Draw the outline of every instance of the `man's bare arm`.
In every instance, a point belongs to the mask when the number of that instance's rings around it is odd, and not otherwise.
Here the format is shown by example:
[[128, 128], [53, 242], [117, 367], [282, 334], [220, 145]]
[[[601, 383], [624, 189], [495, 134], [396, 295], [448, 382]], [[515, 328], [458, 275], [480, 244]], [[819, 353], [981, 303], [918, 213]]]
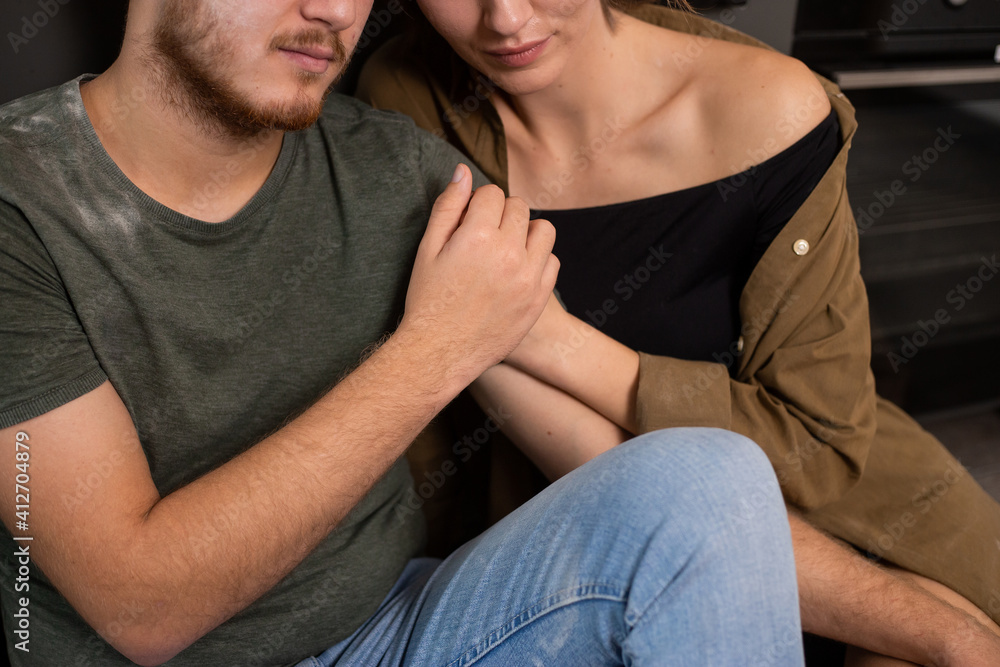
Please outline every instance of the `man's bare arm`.
[[815, 528], [793, 512], [789, 515], [798, 574], [802, 623], [805, 631], [831, 638], [874, 653], [928, 666], [989, 667], [1000, 662], [1000, 638], [970, 614], [868, 560]]
[[[429, 419], [474, 377], [509, 353], [537, 318], [554, 283], [559, 263], [550, 255], [554, 233], [547, 223], [529, 220], [525, 203], [506, 199], [497, 187], [480, 188], [469, 203], [472, 175], [463, 166], [461, 182], [451, 185], [437, 202], [415, 264], [402, 323], [395, 334], [352, 373], [294, 421], [211, 473], [160, 499], [130, 416], [110, 383], [40, 417], [0, 431], [0, 441], [13, 448], [17, 432], [26, 432], [31, 449], [31, 558], [89, 624], [131, 660], [147, 666], [164, 662], [259, 597], [299, 563], [387, 471]], [[86, 502], [62, 508], [61, 492], [108, 460], [115, 461], [114, 471]], [[4, 523], [14, 527], [15, 460], [13, 455], [0, 461]], [[215, 530], [211, 540], [200, 539], [219, 513], [225, 511], [227, 530]]]

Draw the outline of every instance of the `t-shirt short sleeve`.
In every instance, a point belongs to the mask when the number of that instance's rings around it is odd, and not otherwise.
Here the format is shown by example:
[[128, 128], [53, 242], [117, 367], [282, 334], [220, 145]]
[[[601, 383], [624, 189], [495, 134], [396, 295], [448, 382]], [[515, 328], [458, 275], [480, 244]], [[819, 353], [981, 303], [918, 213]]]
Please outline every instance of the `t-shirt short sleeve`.
[[473, 176], [473, 187], [477, 188], [491, 182], [480, 170], [473, 161], [445, 141], [424, 130], [414, 126], [414, 132], [418, 133], [417, 139], [420, 146], [420, 168], [425, 177], [425, 181], [429, 198], [432, 203], [450, 182], [459, 163], [463, 163], [469, 167]]
[[38, 416], [77, 398], [99, 386], [107, 379], [97, 360], [53, 261], [35, 231], [18, 209], [0, 200], [0, 370], [0, 428], [6, 428]]

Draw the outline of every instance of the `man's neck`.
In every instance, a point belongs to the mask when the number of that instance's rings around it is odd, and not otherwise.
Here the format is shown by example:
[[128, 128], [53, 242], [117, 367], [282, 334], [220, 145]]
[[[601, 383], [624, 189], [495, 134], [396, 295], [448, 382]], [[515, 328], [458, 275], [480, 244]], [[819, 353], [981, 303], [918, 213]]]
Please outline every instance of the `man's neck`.
[[133, 183], [156, 201], [182, 214], [207, 222], [221, 222], [231, 218], [250, 201], [267, 180], [281, 150], [283, 133], [279, 131], [264, 132], [250, 139], [232, 138], [212, 129], [201, 119], [192, 116], [183, 105], [166, 98], [154, 77], [130, 65], [124, 54], [108, 71], [80, 87], [84, 106], [102, 144], [114, 162]]

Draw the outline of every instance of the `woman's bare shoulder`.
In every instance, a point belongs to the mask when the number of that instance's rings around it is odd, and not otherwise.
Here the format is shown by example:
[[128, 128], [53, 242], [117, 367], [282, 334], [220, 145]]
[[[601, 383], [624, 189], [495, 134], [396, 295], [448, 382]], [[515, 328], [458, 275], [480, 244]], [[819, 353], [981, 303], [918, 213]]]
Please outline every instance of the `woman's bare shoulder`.
[[686, 103], [697, 115], [705, 136], [711, 137], [712, 149], [718, 160], [735, 165], [756, 164], [785, 150], [806, 135], [829, 115], [831, 108], [827, 93], [815, 75], [802, 62], [776, 52], [752, 46], [686, 35], [680, 37], [680, 44], [690, 41], [700, 46], [697, 57], [690, 62], [684, 92]]

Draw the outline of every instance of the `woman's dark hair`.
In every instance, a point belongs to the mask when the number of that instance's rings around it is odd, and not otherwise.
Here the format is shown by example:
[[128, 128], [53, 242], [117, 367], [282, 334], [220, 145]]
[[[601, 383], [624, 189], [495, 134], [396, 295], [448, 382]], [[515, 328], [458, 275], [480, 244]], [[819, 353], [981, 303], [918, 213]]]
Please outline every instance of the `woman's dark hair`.
[[[604, 8], [605, 17], [611, 22], [611, 15], [610, 10], [628, 11], [644, 4], [651, 4], [653, 0], [601, 0], [602, 7]], [[675, 8], [693, 12], [694, 10], [687, 0], [665, 0], [667, 1], [656, 3], [667, 5]]]

